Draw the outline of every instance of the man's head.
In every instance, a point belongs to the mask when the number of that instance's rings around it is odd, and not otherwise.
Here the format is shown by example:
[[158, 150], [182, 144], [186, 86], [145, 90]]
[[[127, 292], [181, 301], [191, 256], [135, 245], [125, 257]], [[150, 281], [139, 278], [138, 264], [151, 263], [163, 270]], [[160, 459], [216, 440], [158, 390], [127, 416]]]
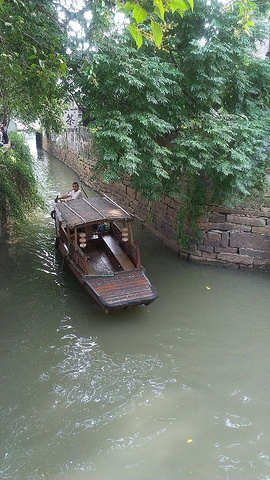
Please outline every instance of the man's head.
[[73, 186], [72, 184], [73, 190], [77, 191], [79, 189], [79, 185], [78, 182], [73, 182]]

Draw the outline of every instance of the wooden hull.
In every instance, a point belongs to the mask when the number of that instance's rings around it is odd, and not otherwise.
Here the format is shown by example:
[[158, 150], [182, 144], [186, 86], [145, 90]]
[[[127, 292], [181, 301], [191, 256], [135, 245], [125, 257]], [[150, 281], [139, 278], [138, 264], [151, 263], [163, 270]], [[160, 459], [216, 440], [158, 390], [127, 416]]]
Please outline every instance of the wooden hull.
[[63, 267], [69, 267], [74, 274], [86, 290], [106, 312], [118, 309], [125, 309], [132, 306], [144, 305], [148, 305], [158, 297], [157, 289], [151, 284], [146, 275], [143, 267], [133, 269], [128, 271], [122, 270], [117, 272], [91, 275], [84, 274], [74, 261], [74, 259], [67, 256], [67, 252], [62, 242], [59, 245], [60, 252], [63, 258]]

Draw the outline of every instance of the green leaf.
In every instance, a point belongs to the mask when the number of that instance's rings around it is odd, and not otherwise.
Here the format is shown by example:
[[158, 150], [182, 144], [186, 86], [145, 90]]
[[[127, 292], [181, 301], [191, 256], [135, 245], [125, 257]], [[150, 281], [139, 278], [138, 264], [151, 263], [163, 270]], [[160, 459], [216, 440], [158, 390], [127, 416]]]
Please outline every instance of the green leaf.
[[154, 6], [155, 4], [154, 13], [163, 21], [164, 21], [164, 17], [165, 11], [162, 0], [154, 0]]
[[151, 21], [151, 28], [154, 38], [154, 40], [159, 49], [160, 48], [162, 41], [162, 31], [161, 27], [157, 22]]
[[187, 0], [187, 2], [184, 0], [174, 0], [168, 2], [168, 5], [171, 9], [173, 13], [177, 10], [180, 15], [185, 11], [189, 8], [190, 1], [192, 4], [193, 2], [193, 0]]
[[67, 64], [63, 61], [61, 59], [59, 63], [60, 67], [60, 71], [64, 74], [66, 73], [67, 69]]
[[194, 10], [194, 0], [187, 0], [187, 1], [189, 4], [192, 11]]
[[122, 2], [121, 2], [118, 0], [116, 0], [116, 4], [117, 10], [118, 10], [122, 9]]
[[133, 12], [133, 16], [138, 24], [142, 22], [146, 19], [147, 15], [146, 11], [138, 4], [134, 7]]
[[127, 27], [130, 33], [134, 39], [136, 43], [138, 50], [141, 47], [142, 43], [142, 36], [140, 32], [137, 28], [132, 25], [128, 25], [128, 27]]
[[123, 10], [126, 14], [127, 13], [131, 11], [135, 8], [136, 4], [133, 2], [128, 2], [124, 5]]

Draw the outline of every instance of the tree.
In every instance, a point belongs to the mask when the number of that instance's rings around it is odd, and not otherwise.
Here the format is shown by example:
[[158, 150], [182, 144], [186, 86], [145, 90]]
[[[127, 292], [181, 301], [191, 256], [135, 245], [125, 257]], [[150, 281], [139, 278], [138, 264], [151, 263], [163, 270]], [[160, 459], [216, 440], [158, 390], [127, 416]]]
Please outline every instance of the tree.
[[67, 42], [65, 29], [60, 26], [54, 3], [48, 0], [40, 0], [37, 7], [37, 2], [32, 0], [25, 1], [19, 0], [1, 0], [0, 5], [0, 27], [1, 31], [0, 42], [1, 53], [0, 64], [0, 91], [2, 107], [2, 121], [8, 123], [11, 115], [15, 113], [22, 119], [29, 122], [40, 116], [46, 119], [48, 127], [58, 128], [62, 93], [58, 80], [65, 74], [66, 69], [64, 48]]
[[162, 49], [153, 49], [153, 45], [146, 40], [139, 50], [133, 47], [128, 36], [111, 28], [111, 34], [98, 43], [92, 38], [92, 49], [82, 53], [82, 61], [74, 58], [70, 68], [69, 87], [78, 104], [83, 106], [89, 119], [95, 119], [90, 125], [97, 142], [98, 156], [97, 172], [107, 181], [120, 179], [122, 174], [130, 173], [134, 187], [150, 199], [173, 193], [184, 194], [181, 181], [184, 177], [188, 186], [188, 203], [192, 203], [190, 196], [194, 194], [194, 204], [207, 184], [211, 184], [213, 200], [223, 201], [249, 194], [252, 187], [259, 186], [267, 163], [266, 140], [270, 127], [269, 106], [270, 66], [267, 60], [258, 59], [254, 54], [256, 42], [266, 37], [265, 16], [257, 9], [254, 13], [254, 25], [247, 34], [239, 32], [239, 4], [234, 4], [234, 9], [224, 9], [214, 0], [210, 5], [198, 0], [194, 14], [190, 10], [178, 21], [173, 14], [168, 19], [169, 28], [164, 36]]

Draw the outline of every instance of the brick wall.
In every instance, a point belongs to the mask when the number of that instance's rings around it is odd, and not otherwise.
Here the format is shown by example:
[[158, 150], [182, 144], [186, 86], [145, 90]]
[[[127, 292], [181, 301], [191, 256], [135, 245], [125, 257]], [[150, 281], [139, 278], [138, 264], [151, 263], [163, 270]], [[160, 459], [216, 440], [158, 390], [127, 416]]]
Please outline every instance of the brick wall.
[[62, 135], [55, 135], [43, 138], [43, 148], [61, 160], [76, 172], [82, 181], [101, 194], [105, 193], [133, 214], [144, 227], [164, 244], [184, 259], [198, 263], [239, 268], [270, 270], [270, 201], [265, 201], [264, 205], [251, 208], [247, 206], [232, 208], [216, 205], [209, 205], [207, 217], [198, 218], [198, 226], [200, 230], [200, 241], [191, 243], [188, 249], [182, 248], [177, 241], [176, 223], [178, 214], [181, 209], [181, 203], [179, 198], [172, 198], [165, 196], [160, 201], [150, 202], [143, 201], [140, 194], [130, 187], [130, 179], [127, 175], [123, 177], [122, 184], [116, 183], [107, 184], [92, 179], [92, 171], [96, 161], [94, 143], [85, 127], [81, 127], [74, 130], [70, 130]]

